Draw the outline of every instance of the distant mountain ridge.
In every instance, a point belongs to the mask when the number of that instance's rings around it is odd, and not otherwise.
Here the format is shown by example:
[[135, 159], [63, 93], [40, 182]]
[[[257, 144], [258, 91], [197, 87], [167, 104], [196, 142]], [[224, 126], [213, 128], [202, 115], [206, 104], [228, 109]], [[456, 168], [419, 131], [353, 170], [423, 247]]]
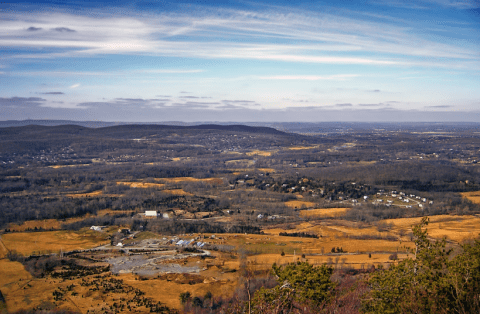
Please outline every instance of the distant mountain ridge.
[[111, 138], [124, 139], [132, 139], [141, 138], [163, 134], [165, 135], [174, 133], [191, 134], [228, 132], [258, 134], [285, 136], [292, 136], [293, 134], [284, 132], [268, 127], [258, 127], [242, 125], [221, 125], [211, 124], [188, 126], [145, 124], [131, 124], [92, 128], [88, 127], [71, 124], [57, 125], [38, 125], [32, 124], [23, 126], [7, 127], [0, 128], [0, 140], [13, 141], [23, 140], [29, 141], [58, 139], [62, 138], [81, 137]]
[[206, 146], [211, 145], [228, 149], [234, 147], [253, 147], [267, 142], [271, 145], [290, 145], [297, 142], [301, 142], [307, 138], [303, 135], [283, 132], [269, 127], [258, 127], [242, 125], [217, 125], [213, 124], [192, 126], [137, 124], [120, 125], [97, 128], [90, 128], [83, 126], [66, 124], [53, 126], [37, 125], [30, 125], [0, 128], [0, 157], [3, 153], [20, 154], [36, 153], [43, 150], [48, 151], [58, 151], [74, 144], [77, 150], [83, 150], [85, 146], [94, 151], [101, 151], [114, 147], [118, 149], [133, 149], [137, 147], [144, 148], [150, 145], [165, 145], [176, 144], [190, 148], [196, 145]]
[[[241, 122], [223, 122], [209, 121], [189, 122], [175, 121], [153, 122], [117, 122], [95, 121], [50, 120], [42, 119], [36, 120], [30, 119], [28, 120], [14, 120], [0, 121], [0, 131], [3, 128], [29, 126], [35, 125], [40, 126], [76, 126], [94, 129], [100, 128], [117, 127], [130, 127], [135, 126], [139, 128], [146, 126], [156, 126], [165, 129], [168, 127], [185, 127], [205, 130], [207, 129], [224, 130], [228, 130], [240, 132], [258, 132], [276, 134], [273, 130], [282, 131], [287, 133], [308, 134], [312, 135], [339, 134], [362, 131], [405, 131], [405, 130], [422, 132], [429, 131], [435, 132], [456, 131], [480, 131], [480, 123], [472, 122], [337, 122], [333, 121], [329, 122]], [[247, 129], [252, 126], [255, 129]]]

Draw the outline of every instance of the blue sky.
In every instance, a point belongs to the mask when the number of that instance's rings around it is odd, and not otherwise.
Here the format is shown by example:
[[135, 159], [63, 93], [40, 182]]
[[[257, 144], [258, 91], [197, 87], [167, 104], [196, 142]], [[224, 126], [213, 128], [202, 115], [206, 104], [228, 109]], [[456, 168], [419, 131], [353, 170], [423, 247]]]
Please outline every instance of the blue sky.
[[269, 2], [247, 1], [165, 1], [18, 1], [0, 4], [0, 120], [15, 119], [57, 119], [144, 122], [179, 121], [230, 121], [234, 122], [309, 121], [480, 121], [480, 1], [461, 0], [309, 1], [281, 1]]

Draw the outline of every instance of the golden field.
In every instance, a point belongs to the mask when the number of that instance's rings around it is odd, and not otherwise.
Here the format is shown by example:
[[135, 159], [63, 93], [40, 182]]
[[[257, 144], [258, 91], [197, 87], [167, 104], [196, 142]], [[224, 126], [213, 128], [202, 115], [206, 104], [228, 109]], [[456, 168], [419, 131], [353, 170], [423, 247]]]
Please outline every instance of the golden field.
[[272, 152], [256, 150], [249, 152], [246, 153], [247, 156], [252, 156], [256, 155], [266, 157], [268, 157], [272, 155]]
[[[242, 173], [247, 171], [251, 171], [252, 169], [245, 168], [241, 169], [239, 168], [235, 168], [237, 169], [227, 169], [233, 173], [235, 175], [243, 174]], [[274, 173], [276, 172], [274, 168], [255, 168], [255, 170], [266, 173]]]
[[74, 198], [85, 197], [93, 197], [101, 195], [103, 193], [100, 189], [100, 191], [96, 191], [88, 193], [79, 193], [69, 194], [65, 194], [65, 196]]
[[[103, 312], [112, 304], [122, 299], [132, 299], [132, 293], [119, 292], [111, 293], [101, 290], [91, 292], [89, 288], [81, 285], [82, 280], [92, 281], [97, 280], [91, 276], [76, 279], [34, 278], [26, 271], [20, 263], [0, 259], [0, 289], [6, 299], [7, 307], [10, 312], [38, 306], [43, 302], [54, 304], [59, 308], [75, 310], [84, 313], [88, 311]], [[131, 274], [124, 274], [116, 276], [106, 273], [101, 277], [107, 279], [121, 280], [124, 285], [139, 289], [145, 293], [144, 297], [160, 302], [171, 308], [181, 309], [181, 304], [179, 298], [180, 293], [189, 291], [193, 296], [203, 296], [209, 291], [216, 296], [230, 296], [237, 286], [237, 278], [235, 273], [220, 274], [220, 269], [215, 266], [198, 274], [193, 275], [173, 274], [165, 275], [160, 278], [155, 278], [147, 280], [139, 280], [138, 276]], [[54, 301], [53, 292], [59, 289], [72, 292], [66, 294], [64, 300]], [[148, 313], [149, 309], [140, 307], [133, 311], [139, 313]], [[196, 284], [191, 284], [193, 278]], [[74, 286], [70, 291], [68, 286]], [[131, 311], [123, 311], [127, 314]]]
[[2, 241], [6, 248], [10, 250], [15, 250], [22, 255], [26, 255], [50, 253], [57, 253], [61, 251], [67, 251], [81, 249], [86, 249], [109, 243], [106, 238], [106, 234], [90, 230], [75, 232], [60, 230], [62, 231], [32, 232], [21, 232], [9, 233], [2, 235]]
[[317, 145], [315, 146], [294, 146], [286, 148], [289, 150], [303, 150], [314, 149], [320, 147]]
[[47, 166], [50, 168], [56, 169], [68, 167], [75, 167], [90, 166], [90, 164], [74, 164], [72, 165], [57, 165]]
[[120, 181], [122, 182], [117, 182], [117, 185], [126, 185], [133, 188], [152, 188], [163, 189], [165, 186], [165, 184], [152, 183], [138, 182], [126, 182]]
[[337, 217], [341, 216], [347, 212], [349, 208], [319, 208], [321, 209], [301, 210], [300, 213], [300, 217]]
[[316, 205], [316, 203], [303, 201], [295, 200], [291, 200], [284, 203], [287, 207], [296, 209], [295, 208], [299, 209], [303, 207], [310, 208], [315, 207]]
[[171, 183], [200, 182], [204, 182], [214, 184], [222, 184], [224, 179], [220, 178], [203, 178], [183, 177], [175, 177], [173, 178], [155, 178], [156, 181], [160, 181], [166, 183]]
[[[240, 262], [238, 252], [243, 251], [249, 252], [246, 260], [248, 269], [259, 271], [270, 269], [273, 263], [282, 264], [298, 261], [306, 261], [317, 266], [326, 263], [336, 268], [349, 267], [358, 269], [394, 263], [390, 258], [392, 253], [397, 253], [400, 260], [413, 255], [408, 255], [408, 248], [414, 248], [409, 236], [413, 224], [418, 224], [422, 218], [403, 218], [382, 221], [371, 225], [332, 219], [318, 220], [288, 224], [276, 228], [264, 229], [264, 234], [216, 234], [216, 238], [207, 240], [212, 243], [232, 245], [236, 248], [230, 253], [211, 252], [217, 258], [204, 260], [195, 257], [184, 260], [183, 265], [200, 265], [204, 270], [196, 274], [177, 274], [163, 275], [146, 280], [139, 280], [138, 276], [131, 274], [123, 274], [116, 276], [106, 275], [122, 280], [124, 284], [145, 291], [145, 297], [161, 302], [172, 308], [181, 309], [179, 298], [180, 293], [189, 291], [193, 296], [203, 296], [209, 291], [216, 296], [230, 296], [237, 287]], [[7, 261], [4, 257], [0, 262], [0, 289], [6, 297], [8, 309], [12, 311], [37, 306], [43, 301], [53, 302], [53, 292], [59, 287], [64, 289], [73, 284], [76, 295], [69, 295], [63, 301], [55, 303], [58, 307], [74, 309], [84, 313], [92, 309], [99, 311], [120, 298], [131, 298], [131, 295], [104, 293], [100, 291], [92, 293], [86, 287], [80, 286], [80, 279], [65, 280], [48, 278], [32, 278], [20, 263]], [[54, 252], [88, 248], [107, 243], [106, 236], [109, 232], [99, 233], [88, 230], [83, 232], [64, 231], [42, 232], [16, 232], [2, 235], [2, 241], [9, 250], [14, 249], [25, 255], [43, 252]], [[429, 236], [439, 239], [446, 236], [453, 243], [459, 243], [477, 236], [480, 232], [480, 217], [443, 215], [430, 217], [428, 228]], [[329, 211], [343, 213], [344, 208], [301, 210], [300, 215], [311, 212], [317, 215], [329, 214]], [[293, 233], [298, 232], [316, 234], [318, 238], [279, 236], [281, 232]], [[164, 237], [153, 233], [141, 233], [138, 239]], [[340, 248], [344, 251], [340, 253], [332, 253], [333, 248]], [[210, 238], [211, 234], [195, 234], [194, 236], [204, 236]], [[28, 222], [24, 225], [32, 225]]]
[[462, 196], [466, 198], [472, 202], [476, 204], [480, 204], [480, 191], [475, 191], [473, 192], [466, 192], [460, 193]]

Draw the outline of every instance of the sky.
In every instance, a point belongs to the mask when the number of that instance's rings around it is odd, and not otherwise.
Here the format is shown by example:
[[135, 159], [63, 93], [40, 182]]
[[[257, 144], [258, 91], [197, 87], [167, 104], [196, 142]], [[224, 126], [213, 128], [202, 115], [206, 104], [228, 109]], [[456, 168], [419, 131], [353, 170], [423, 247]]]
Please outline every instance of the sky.
[[480, 122], [480, 0], [427, 0], [405, 1], [398, 0], [328, 1], [203, 1], [199, 0], [117, 1], [53, 1], [0, 1], [0, 120], [53, 119], [125, 122], [200, 121], [237, 122], [314, 122], [331, 121]]

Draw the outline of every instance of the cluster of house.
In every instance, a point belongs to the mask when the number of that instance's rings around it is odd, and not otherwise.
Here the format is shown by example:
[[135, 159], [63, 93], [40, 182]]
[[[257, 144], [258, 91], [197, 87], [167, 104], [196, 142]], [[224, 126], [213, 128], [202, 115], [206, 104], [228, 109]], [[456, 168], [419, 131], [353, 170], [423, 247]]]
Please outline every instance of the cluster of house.
[[102, 231], [103, 228], [105, 228], [105, 226], [92, 226], [91, 225], [90, 230], [98, 231]]
[[156, 212], [158, 211], [148, 210], [144, 212], [146, 213], [141, 213], [140, 215], [145, 217], [146, 218], [156, 218], [160, 216], [165, 219], [169, 219], [169, 214], [167, 213], [165, 213], [161, 214]]
[[192, 240], [180, 240], [175, 243], [176, 246], [186, 247], [191, 246], [195, 246], [199, 248], [203, 247], [206, 243], [204, 242], [196, 242], [195, 239], [190, 239]]
[[[421, 209], [424, 205], [421, 203], [427, 203], [427, 201], [429, 205], [433, 205], [433, 201], [428, 201], [427, 198], [412, 194], [407, 194], [403, 192], [392, 191], [386, 194], [387, 197], [395, 198], [404, 203], [410, 203], [412, 202], [417, 204]], [[386, 206], [389, 206], [394, 205], [394, 200], [390, 199], [386, 199]], [[376, 199], [375, 198], [374, 203], [380, 203], [384, 201], [381, 199]], [[377, 192], [377, 196], [385, 195], [385, 194], [382, 190], [381, 192]], [[407, 205], [406, 205], [407, 208], [413, 206]], [[365, 200], [369, 197], [365, 196]]]
[[[186, 247], [191, 247], [193, 246], [199, 248], [204, 247], [204, 246], [209, 243], [198, 241], [202, 238], [197, 236], [196, 238], [192, 239], [180, 239], [177, 237], [175, 237], [171, 239], [166, 243], [168, 244], [172, 244], [177, 246]], [[211, 234], [210, 239], [216, 239], [216, 235], [212, 235]]]
[[258, 214], [257, 217], [257, 219], [262, 219], [273, 220], [281, 218], [281, 216], [277, 215], [267, 215], [269, 216], [262, 214]]

